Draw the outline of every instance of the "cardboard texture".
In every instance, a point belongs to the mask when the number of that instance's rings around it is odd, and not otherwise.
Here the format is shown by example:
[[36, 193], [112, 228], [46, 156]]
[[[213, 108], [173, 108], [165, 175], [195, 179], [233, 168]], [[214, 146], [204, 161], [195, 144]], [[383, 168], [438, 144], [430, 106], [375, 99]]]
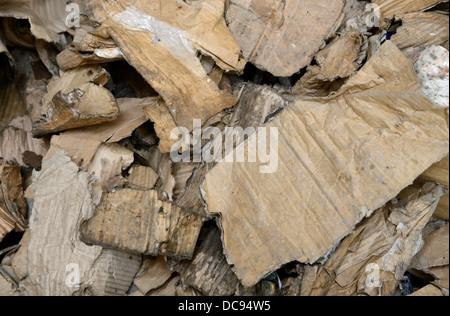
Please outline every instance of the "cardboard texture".
[[0, 161], [0, 241], [2, 241], [5, 235], [14, 230], [18, 232], [23, 232], [28, 224], [27, 222], [28, 208], [24, 197], [23, 188], [23, 181], [20, 169], [19, 167], [8, 165]]
[[344, 18], [343, 10], [345, 2], [340, 0], [335, 1], [311, 0], [306, 1], [296, 0], [231, 0], [226, 13], [226, 17], [230, 30], [243, 51], [244, 57], [264, 71], [268, 71], [275, 76], [288, 77], [310, 64], [315, 55], [328, 38], [332, 37], [340, 26]]
[[[126, 1], [110, 4], [106, 1], [99, 1], [104, 11], [104, 15], [109, 17], [102, 26], [103, 30], [112, 37], [129, 63], [141, 74], [164, 99], [171, 114], [177, 125], [192, 129], [192, 119], [199, 119], [205, 120], [224, 109], [233, 106], [236, 102], [234, 96], [219, 89], [215, 83], [208, 77], [197, 56], [198, 52], [212, 57], [221, 68], [228, 71], [242, 72], [245, 62], [239, 59], [240, 50], [227, 28], [223, 18], [224, 0], [202, 1], [191, 4], [177, 0], [164, 1], [164, 6], [158, 1], [135, 1], [131, 4]], [[141, 54], [135, 54], [136, 49], [141, 50]], [[96, 16], [102, 16], [101, 12]]]
[[291, 93], [301, 96], [310, 96], [312, 97], [327, 96], [336, 91], [345, 83], [342, 79], [346, 79], [352, 75], [360, 66], [360, 54], [364, 40], [361, 34], [356, 31], [352, 31], [342, 37], [338, 37], [325, 48], [316, 54], [315, 58], [317, 65], [309, 66], [306, 73], [294, 87]]
[[178, 207], [169, 202], [164, 201], [161, 193], [155, 190], [146, 191], [127, 189], [123, 189], [115, 192], [104, 194], [102, 201], [96, 210], [95, 215], [81, 226], [81, 239], [88, 243], [100, 245], [106, 248], [112, 248], [151, 256], [162, 255], [180, 259], [191, 258], [193, 253], [200, 229], [203, 223], [201, 218]]
[[433, 102], [424, 96], [411, 64], [394, 44], [387, 41], [356, 75], [348, 81], [336, 95], [329, 98], [294, 101], [265, 126], [278, 128], [279, 140], [279, 159], [277, 172], [266, 174], [261, 173], [260, 165], [255, 163], [220, 163], [208, 173], [202, 186], [202, 192], [210, 214], [219, 215], [225, 254], [243, 285], [250, 287], [284, 264], [293, 261], [313, 263], [324, 256], [364, 218], [393, 198], [431, 165], [448, 155], [449, 137], [447, 121], [444, 111], [433, 110]]
[[23, 158], [24, 153], [31, 152], [39, 156], [45, 156], [49, 149], [50, 145], [48, 139], [35, 139], [32, 135], [32, 122], [30, 116], [20, 116], [11, 121], [8, 126], [0, 134], [0, 155], [5, 161], [14, 162], [21, 166], [27, 166]]
[[167, 263], [165, 259], [161, 256], [155, 258], [149, 257], [145, 259], [139, 272], [134, 280], [134, 283], [141, 293], [145, 295], [149, 293], [150, 291], [161, 288], [171, 277], [172, 273], [167, 269]]
[[[123, 295], [126, 290], [123, 282], [128, 282], [128, 288], [140, 266], [140, 258], [129, 254], [124, 255], [118, 252], [112, 253], [96, 246], [90, 247], [79, 240], [79, 228], [82, 221], [88, 219], [93, 213], [93, 208], [89, 186], [89, 174], [79, 171], [77, 166], [61, 152], [57, 152], [48, 160], [43, 163], [42, 171], [34, 173], [33, 184], [34, 203], [30, 221], [30, 238], [27, 246], [28, 277], [20, 283], [28, 294], [50, 296], [69, 296], [83, 293], [99, 295], [105, 295], [112, 292]], [[131, 276], [130, 270], [134, 270], [134, 274], [126, 280], [126, 276]], [[74, 278], [79, 271], [79, 282]]]
[[336, 250], [323, 266], [318, 266], [314, 279], [308, 286], [302, 289], [302, 295], [308, 295], [353, 296], [357, 295], [386, 296], [394, 295], [398, 290], [399, 284], [414, 255], [418, 252], [423, 244], [422, 237], [422, 231], [432, 215], [440, 198], [445, 192], [442, 186], [434, 184], [430, 184], [417, 191], [415, 195], [396, 204], [390, 204], [379, 210], [370, 218], [357, 227], [354, 232], [344, 239]]
[[140, 166], [136, 165], [131, 168], [129, 172], [130, 174], [127, 180], [127, 187], [136, 189], [141, 190], [146, 190], [154, 188], [156, 184], [159, 177], [157, 173], [150, 167]]
[[432, 7], [438, 4], [447, 1], [433, 0], [371, 0], [372, 3], [377, 4], [380, 8], [382, 15], [382, 17], [388, 19], [399, 14], [404, 13], [415, 12], [424, 10]]
[[221, 243], [220, 230], [216, 227], [212, 227], [200, 238], [203, 239], [199, 247], [197, 248], [192, 261], [182, 262], [173, 268], [180, 274], [184, 285], [188, 285], [206, 295], [207, 296], [231, 296], [235, 294], [239, 281], [229, 265], [226, 261]]
[[400, 49], [413, 51], [416, 48], [431, 45], [440, 45], [449, 48], [449, 16], [447, 15], [431, 12], [414, 12], [410, 13], [398, 15], [395, 17], [403, 23], [397, 30], [396, 34], [393, 35], [391, 39]]
[[[417, 181], [418, 184], [422, 184], [426, 182], [435, 182], [439, 183], [443, 185], [447, 188], [450, 188], [449, 181], [449, 155], [447, 157], [432, 166], [419, 177]], [[449, 196], [448, 194], [442, 197], [434, 215], [436, 217], [448, 221], [450, 217], [449, 212]]]
[[115, 120], [119, 114], [119, 108], [113, 95], [107, 89], [102, 86], [109, 80], [109, 75], [103, 68], [87, 66], [66, 72], [59, 78], [55, 78], [49, 85], [48, 90], [48, 94], [44, 96], [42, 107], [42, 113], [43, 117], [34, 123], [33, 128], [33, 135], [36, 137], [41, 137], [47, 134], [86, 126], [95, 125]]
[[62, 150], [66, 152], [69, 157], [80, 166], [85, 167], [92, 159], [101, 143], [114, 143], [130, 136], [135, 129], [147, 121], [145, 114], [142, 108], [150, 100], [142, 99], [118, 99], [117, 102], [120, 110], [120, 114], [117, 120], [99, 125], [86, 127], [67, 131], [57, 136], [53, 136], [51, 142], [51, 146], [44, 160], [48, 159], [57, 151]]

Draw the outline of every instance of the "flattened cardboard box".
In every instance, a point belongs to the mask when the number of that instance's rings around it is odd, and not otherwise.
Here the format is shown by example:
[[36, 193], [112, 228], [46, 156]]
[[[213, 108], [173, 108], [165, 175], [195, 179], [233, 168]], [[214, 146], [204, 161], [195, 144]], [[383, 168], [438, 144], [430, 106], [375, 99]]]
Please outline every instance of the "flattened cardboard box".
[[[250, 287], [274, 270], [289, 262], [314, 263], [331, 251], [339, 241], [352, 232], [356, 224], [392, 199], [430, 166], [449, 153], [449, 133], [445, 111], [433, 110], [433, 103], [421, 91], [418, 79], [411, 64], [394, 44], [386, 42], [358, 73], [335, 95], [329, 98], [305, 100], [295, 100], [270, 122], [265, 126], [279, 129], [278, 168], [274, 173], [262, 174], [258, 163], [220, 163], [207, 175], [202, 187], [209, 214], [219, 215], [225, 254], [243, 285]], [[274, 141], [270, 150], [276, 150]]]

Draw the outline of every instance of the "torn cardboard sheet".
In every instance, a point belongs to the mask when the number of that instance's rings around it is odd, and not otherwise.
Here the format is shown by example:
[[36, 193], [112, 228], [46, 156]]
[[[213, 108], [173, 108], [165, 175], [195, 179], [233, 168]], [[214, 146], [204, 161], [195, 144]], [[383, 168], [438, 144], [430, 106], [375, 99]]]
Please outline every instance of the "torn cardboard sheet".
[[178, 271], [182, 278], [183, 284], [188, 285], [199, 291], [207, 296], [233, 296], [239, 283], [238, 279], [226, 261], [221, 243], [220, 230], [214, 226], [200, 238], [202, 242], [195, 252], [192, 261], [184, 261], [174, 267], [174, 270]]
[[[268, 130], [264, 135], [273, 134], [269, 143], [270, 153], [265, 160], [267, 165], [256, 163], [220, 163], [208, 173], [202, 186], [204, 199], [211, 215], [220, 215], [223, 243], [228, 263], [234, 267], [236, 273], [244, 286], [251, 287], [264, 277], [286, 263], [294, 261], [313, 263], [328, 253], [340, 240], [353, 231], [356, 224], [395, 196], [434, 163], [448, 155], [449, 137], [447, 118], [443, 110], [434, 110], [432, 102], [422, 93], [417, 77], [411, 64], [393, 43], [387, 41], [356, 75], [333, 97], [307, 101], [295, 100], [265, 126]], [[246, 150], [248, 140], [236, 150]], [[263, 138], [256, 133], [252, 139]]]
[[[17, 19], [26, 19], [30, 22], [32, 35], [38, 39], [44, 40], [48, 42], [56, 43], [60, 42], [58, 34], [69, 30], [67, 23], [69, 16], [76, 17], [76, 13], [74, 7], [69, 7], [70, 11], [66, 11], [67, 6], [67, 2], [56, 0], [9, 0], [0, 2], [0, 16], [5, 17], [13, 17]], [[71, 3], [78, 4], [81, 12], [82, 8], [80, 8], [84, 1], [82, 0], [75, 0]]]
[[99, 245], [103, 247], [153, 256], [162, 255], [180, 259], [191, 258], [194, 250], [199, 233], [203, 223], [200, 217], [190, 213], [166, 201], [161, 193], [155, 190], [146, 191], [127, 189], [123, 189], [112, 193], [105, 193], [101, 203], [97, 208], [94, 216], [82, 224], [81, 229], [82, 240], [88, 243]]
[[158, 146], [162, 153], [167, 153], [171, 152], [172, 147], [177, 141], [177, 139], [173, 140], [171, 137], [172, 131], [177, 131], [177, 126], [174, 119], [165, 103], [162, 99], [157, 99], [154, 103], [144, 107], [145, 112], [147, 117], [150, 121], [154, 122], [154, 127], [157, 134], [160, 140]]
[[131, 168], [129, 172], [130, 174], [127, 180], [127, 187], [134, 189], [141, 190], [148, 190], [154, 188], [156, 184], [159, 177], [157, 173], [150, 167], [136, 165]]
[[39, 156], [45, 156], [50, 146], [48, 139], [43, 138], [39, 139], [33, 138], [32, 133], [32, 122], [30, 116], [21, 116], [10, 122], [9, 126], [4, 129], [0, 134], [0, 156], [6, 161], [14, 162], [21, 166], [27, 167], [27, 165], [22, 156], [27, 152], [31, 152]]
[[119, 48], [115, 47], [116, 48], [97, 49], [91, 53], [83, 53], [79, 52], [73, 47], [69, 47], [57, 55], [57, 61], [60, 68], [61, 69], [66, 71], [80, 66], [88, 65], [99, 64], [123, 60], [123, 56]]
[[449, 16], [447, 15], [431, 12], [413, 12], [395, 16], [397, 20], [401, 20], [402, 24], [391, 38], [392, 41], [406, 54], [412, 58], [420, 47], [431, 45], [440, 45], [446, 47], [448, 50], [449, 34]]
[[432, 7], [438, 4], [444, 2], [448, 1], [434, 0], [371, 0], [371, 2], [379, 6], [379, 8], [381, 11], [383, 19], [389, 19], [402, 13], [405, 13], [421, 11]]
[[87, 126], [96, 125], [117, 119], [119, 111], [115, 98], [103, 85], [106, 84], [110, 77], [108, 73], [100, 67], [92, 66], [87, 66], [66, 72], [59, 78], [55, 78], [48, 84], [48, 94], [44, 96], [42, 107], [42, 118], [35, 122], [33, 126], [33, 135], [36, 137], [41, 137], [47, 134], [54, 133], [70, 129]]
[[[19, 116], [23, 116], [28, 114], [24, 104], [21, 98], [20, 93], [17, 88], [14, 84], [10, 83], [6, 77], [6, 73], [0, 74], [0, 101], [2, 105], [0, 108], [0, 122], [4, 121], [4, 124], [8, 125], [10, 121]], [[4, 129], [0, 125], [0, 131]]]
[[171, 277], [172, 273], [168, 269], [166, 260], [160, 256], [155, 258], [153, 257], [147, 257], [144, 261], [140, 270], [134, 279], [134, 283], [139, 290], [142, 294], [147, 295], [150, 291], [158, 289], [162, 287]]
[[131, 136], [132, 132], [147, 121], [143, 108], [148, 102], [153, 102], [152, 98], [148, 99], [117, 99], [118, 106], [120, 110], [120, 114], [117, 120], [99, 125], [80, 128], [72, 130], [66, 131], [60, 135], [52, 137], [50, 149], [44, 160], [48, 159], [57, 151], [62, 150], [66, 152], [69, 157], [81, 167], [85, 167], [92, 159], [101, 143], [115, 143], [127, 137]]
[[361, 65], [361, 57], [360, 59], [361, 50], [364, 40], [363, 36], [357, 31], [352, 31], [347, 34], [334, 40], [323, 50], [316, 54], [315, 58], [317, 65], [309, 66], [306, 73], [292, 89], [292, 93], [301, 96], [310, 96], [312, 97], [327, 96], [336, 91], [344, 84], [344, 80], [351, 76]]
[[147, 295], [150, 296], [156, 296], [163, 297], [165, 296], [172, 297], [176, 296], [177, 291], [177, 287], [180, 281], [180, 277], [179, 276], [175, 276], [164, 284], [161, 288], [152, 291]]
[[23, 182], [20, 167], [7, 165], [0, 161], [0, 241], [3, 240], [5, 235], [14, 230], [18, 232], [23, 232], [27, 226], [28, 207], [23, 194]]
[[[79, 230], [81, 222], [93, 215], [93, 208], [89, 186], [90, 178], [89, 174], [79, 171], [77, 166], [60, 151], [55, 153], [51, 158], [43, 163], [42, 171], [34, 174], [33, 187], [34, 204], [30, 221], [30, 238], [27, 245], [28, 277], [19, 284], [29, 293], [36, 295], [50, 296], [59, 295], [69, 296], [81, 292], [89, 294], [102, 295], [116, 291], [120, 295], [125, 294], [123, 281], [115, 284], [112, 280], [131, 275], [129, 271], [135, 269], [134, 274], [126, 280], [129, 287], [140, 265], [140, 258], [130, 254], [124, 254], [116, 252], [111, 253], [96, 246], [90, 247], [81, 242], [79, 238]], [[80, 277], [77, 281], [76, 275]]]
[[406, 200], [402, 200], [395, 204], [390, 204], [375, 212], [373, 216], [358, 226], [352, 234], [345, 238], [323, 267], [319, 267], [309, 293], [302, 294], [309, 295], [352, 296], [356, 295], [387, 296], [393, 295], [399, 290], [398, 286], [412, 259], [423, 245], [422, 231], [434, 212], [440, 197], [444, 194], [444, 187], [434, 184], [427, 184], [413, 196]]
[[427, 297], [441, 297], [445, 296], [440, 289], [440, 288], [432, 284], [430, 284], [408, 296], [413, 297], [422, 297], [420, 296]]
[[[420, 185], [426, 182], [435, 182], [439, 183], [443, 185], [447, 188], [450, 188], [449, 179], [449, 155], [446, 158], [437, 163], [432, 166], [419, 177], [417, 181]], [[449, 212], [449, 194], [442, 197], [434, 215], [434, 217], [449, 221], [450, 217]]]
[[93, 203], [98, 206], [103, 192], [111, 190], [117, 187], [122, 187], [125, 182], [125, 178], [122, 177], [122, 172], [132, 164], [134, 160], [134, 153], [116, 143], [109, 143], [111, 144], [102, 143], [98, 148], [96, 153], [92, 159], [86, 171], [95, 177], [99, 181], [92, 184], [92, 189]]
[[[161, 2], [154, 0], [149, 1], [134, 1], [132, 6], [126, 1], [121, 1], [121, 5], [111, 4], [107, 1], [101, 1], [106, 15], [110, 17], [101, 27], [115, 40], [126, 59], [152, 86], [164, 99], [176, 124], [192, 130], [192, 119], [200, 119], [204, 121], [222, 110], [233, 106], [236, 102], [234, 96], [227, 92], [220, 90], [217, 86], [207, 75], [197, 55], [197, 51], [212, 57], [221, 68], [230, 71], [242, 72], [246, 62], [239, 60], [240, 50], [227, 28], [223, 18], [224, 0], [200, 1], [191, 4], [178, 0], [165, 1], [163, 8]], [[136, 54], [136, 49], [143, 53]]]
[[230, 29], [244, 53], [244, 57], [261, 69], [269, 72], [278, 77], [289, 77], [311, 63], [313, 57], [319, 50], [328, 38], [332, 37], [340, 26], [344, 18], [343, 10], [345, 1], [289, 0], [285, 1], [277, 0], [231, 0], [226, 13], [226, 18]]
[[438, 267], [444, 267], [449, 265], [449, 226], [446, 226], [432, 233], [424, 238], [424, 246], [417, 254], [413, 259], [410, 265], [409, 270], [413, 269], [417, 271], [421, 271], [428, 274], [432, 274], [431, 269]]

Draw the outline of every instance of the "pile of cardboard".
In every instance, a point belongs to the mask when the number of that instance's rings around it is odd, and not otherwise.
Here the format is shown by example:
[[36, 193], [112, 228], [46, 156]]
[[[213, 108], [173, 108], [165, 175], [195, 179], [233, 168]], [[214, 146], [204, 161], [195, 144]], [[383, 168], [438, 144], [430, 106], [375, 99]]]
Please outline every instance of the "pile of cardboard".
[[[448, 1], [354, 0], [158, 0], [22, 1], [0, 0], [0, 295], [243, 296], [379, 296], [449, 296], [449, 110], [428, 93], [424, 80], [448, 84], [449, 12]], [[448, 98], [448, 89], [433, 90], [441, 100]], [[428, 52], [434, 46], [443, 52], [444, 59]]]

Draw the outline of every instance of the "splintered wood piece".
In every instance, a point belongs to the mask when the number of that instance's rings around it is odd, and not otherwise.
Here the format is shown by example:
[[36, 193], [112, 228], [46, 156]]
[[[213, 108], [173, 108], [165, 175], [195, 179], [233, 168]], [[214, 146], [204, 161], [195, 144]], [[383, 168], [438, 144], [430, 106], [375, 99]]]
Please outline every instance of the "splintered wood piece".
[[135, 189], [146, 190], [154, 188], [156, 184], [159, 177], [157, 173], [150, 167], [141, 166], [135, 165], [130, 170], [130, 175], [127, 180], [127, 187]]
[[23, 155], [27, 152], [31, 152], [38, 156], [45, 156], [49, 149], [50, 145], [48, 139], [43, 138], [39, 139], [33, 138], [32, 133], [32, 122], [29, 116], [18, 117], [10, 122], [8, 126], [0, 134], [0, 155], [5, 161], [14, 162], [21, 166], [27, 167], [27, 164]]
[[207, 296], [231, 296], [235, 294], [237, 286], [240, 282], [226, 261], [223, 251], [220, 234], [220, 230], [216, 227], [212, 227], [203, 237], [203, 240], [195, 252], [192, 261], [184, 261], [173, 268], [180, 273], [183, 283], [190, 286], [199, 291]]
[[345, 1], [307, 0], [231, 0], [226, 13], [226, 18], [230, 29], [244, 53], [244, 57], [261, 69], [269, 72], [278, 77], [289, 77], [311, 63], [315, 55], [328, 38], [333, 36], [341, 24], [344, 18], [343, 10]]
[[160, 288], [170, 279], [172, 274], [167, 268], [167, 263], [164, 257], [159, 256], [155, 258], [149, 257], [145, 259], [141, 268], [134, 280], [134, 283], [141, 293], [145, 295], [151, 291]]
[[396, 15], [396, 19], [401, 20], [402, 24], [391, 38], [392, 41], [402, 50], [412, 49], [423, 46], [434, 45], [440, 45], [448, 47], [449, 35], [449, 17], [450, 16], [431, 12], [415, 12], [411, 13]]
[[203, 223], [201, 218], [178, 207], [169, 202], [162, 201], [162, 193], [154, 190], [143, 191], [128, 189], [124, 189], [115, 192], [104, 194], [101, 204], [97, 207], [95, 215], [89, 220], [84, 222], [81, 228], [82, 240], [88, 243], [100, 245], [104, 247], [154, 256], [162, 255], [180, 259], [192, 258], [196, 242]]
[[43, 117], [35, 122], [33, 126], [33, 136], [40, 137], [50, 133], [54, 133], [74, 128], [99, 124], [117, 119], [119, 112], [119, 108], [113, 95], [106, 89], [102, 86], [109, 80], [109, 76], [103, 68], [89, 66], [69, 71], [62, 75], [62, 77], [53, 79], [48, 88], [49, 92], [43, 99], [42, 110]]
[[[251, 287], [264, 277], [288, 262], [314, 263], [327, 254], [343, 238], [353, 231], [356, 224], [392, 199], [434, 163], [449, 155], [449, 133], [446, 111], [434, 111], [432, 102], [421, 91], [419, 81], [410, 62], [393, 43], [387, 41], [356, 75], [335, 95], [329, 98], [294, 101], [268, 123], [265, 129], [254, 136], [264, 139], [271, 133], [269, 158], [257, 163], [249, 162], [219, 163], [206, 176], [201, 190], [210, 215], [220, 215], [220, 226], [223, 231], [224, 250], [229, 264], [234, 266], [236, 274], [245, 286]], [[248, 140], [235, 149], [248, 152]]]
[[417, 251], [423, 246], [422, 233], [423, 229], [430, 219], [438, 203], [439, 199], [445, 191], [441, 185], [427, 184], [408, 199], [400, 201], [396, 204], [389, 204], [375, 212], [373, 216], [365, 221], [351, 234], [345, 238], [323, 267], [319, 267], [315, 275], [313, 284], [309, 286], [310, 292], [303, 295], [312, 295], [349, 296], [358, 295], [389, 296], [395, 294], [402, 278]]
[[144, 99], [130, 99], [126, 98], [117, 100], [120, 111], [120, 115], [117, 120], [99, 125], [80, 128], [63, 132], [61, 135], [53, 135], [50, 149], [44, 159], [44, 161], [48, 159], [57, 151], [64, 150], [79, 166], [84, 167], [91, 161], [101, 143], [114, 143], [131, 136], [132, 132], [147, 121], [142, 107], [149, 102], [153, 102], [154, 98]]
[[[28, 277], [20, 283], [29, 293], [42, 296], [70, 296], [85, 291], [94, 295], [104, 295], [113, 293], [117, 295], [124, 295], [139, 268], [141, 259], [137, 256], [116, 252], [104, 251], [101, 247], [85, 245], [79, 238], [79, 231], [81, 223], [91, 217], [94, 211], [89, 188], [91, 179], [89, 173], [79, 172], [79, 167], [63, 154], [60, 150], [54, 154], [51, 158], [43, 162], [42, 170], [33, 174], [33, 190], [34, 204], [29, 226], [30, 234], [26, 247]], [[68, 277], [70, 272], [74, 276], [80, 275], [79, 282], [72, 278]]]
[[341, 37], [337, 38], [324, 49], [315, 55], [315, 59], [318, 65], [309, 66], [306, 73], [294, 87], [292, 93], [303, 96], [328, 96], [332, 92], [337, 91], [344, 83], [342, 79], [348, 78], [356, 71], [359, 66], [358, 62], [363, 39], [358, 31], [353, 31]]
[[13, 230], [20, 232], [24, 231], [27, 225], [27, 217], [28, 207], [23, 192], [23, 183], [20, 167], [11, 166], [4, 164], [0, 160], [0, 242], [4, 237], [5, 235]]

